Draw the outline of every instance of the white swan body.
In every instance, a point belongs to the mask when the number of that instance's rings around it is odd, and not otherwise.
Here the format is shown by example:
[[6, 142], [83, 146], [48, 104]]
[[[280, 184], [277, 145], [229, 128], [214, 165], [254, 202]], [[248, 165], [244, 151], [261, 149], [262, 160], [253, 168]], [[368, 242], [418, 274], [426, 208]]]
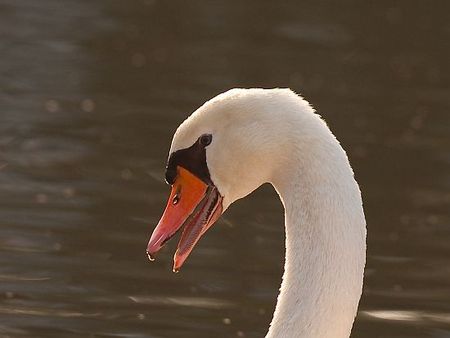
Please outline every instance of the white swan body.
[[223, 210], [233, 202], [245, 196], [264, 183], [270, 182], [279, 194], [285, 209], [286, 251], [285, 269], [274, 315], [266, 337], [344, 338], [349, 337], [361, 295], [366, 251], [366, 228], [360, 192], [349, 163], [346, 154], [325, 123], [306, 101], [288, 89], [233, 89], [214, 98], [203, 105], [181, 124], [174, 136], [170, 153], [188, 147], [194, 143], [200, 135], [207, 133], [213, 136], [212, 142], [206, 149], [206, 160], [212, 180], [223, 197]]

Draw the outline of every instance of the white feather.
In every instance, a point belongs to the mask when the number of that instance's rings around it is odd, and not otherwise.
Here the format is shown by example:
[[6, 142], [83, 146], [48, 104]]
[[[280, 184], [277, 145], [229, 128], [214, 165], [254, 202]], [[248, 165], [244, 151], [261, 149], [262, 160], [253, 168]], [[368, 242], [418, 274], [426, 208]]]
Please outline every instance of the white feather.
[[276, 188], [285, 208], [286, 250], [285, 270], [276, 308], [267, 337], [349, 338], [361, 294], [366, 253], [366, 228], [360, 192], [345, 152], [320, 116], [316, 114], [308, 102], [288, 89], [234, 89], [217, 96], [203, 105], [181, 124], [174, 136], [170, 152], [191, 146], [200, 135], [211, 132], [214, 141], [207, 147], [207, 162], [212, 180], [224, 198], [224, 210], [233, 202], [247, 195], [264, 183], [269, 182]]

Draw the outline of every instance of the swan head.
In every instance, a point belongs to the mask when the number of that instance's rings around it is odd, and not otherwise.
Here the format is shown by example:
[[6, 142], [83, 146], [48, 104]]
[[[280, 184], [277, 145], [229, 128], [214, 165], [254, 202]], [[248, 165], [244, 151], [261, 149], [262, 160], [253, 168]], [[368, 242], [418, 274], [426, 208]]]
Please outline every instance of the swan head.
[[297, 114], [299, 104], [307, 111], [313, 112], [308, 103], [288, 89], [233, 89], [211, 99], [198, 109], [179, 126], [173, 137], [166, 169], [166, 181], [172, 188], [166, 208], [150, 239], [147, 249], [147, 253], [151, 261], [164, 244], [168, 240], [179, 230], [183, 228], [181, 237], [174, 257], [174, 271], [178, 271], [200, 238], [206, 231], [234, 201], [244, 197], [264, 183], [270, 182], [278, 167], [287, 161], [289, 156], [289, 136], [280, 138], [280, 133], [288, 133], [291, 129], [287, 119], [282, 119], [281, 115], [290, 113], [295, 110]]

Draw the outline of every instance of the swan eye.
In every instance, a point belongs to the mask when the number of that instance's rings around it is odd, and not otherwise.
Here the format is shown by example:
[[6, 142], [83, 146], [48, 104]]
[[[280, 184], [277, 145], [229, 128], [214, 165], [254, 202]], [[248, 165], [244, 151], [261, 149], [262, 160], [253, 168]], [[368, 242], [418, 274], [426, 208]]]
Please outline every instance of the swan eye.
[[200, 144], [205, 147], [207, 146], [211, 143], [212, 139], [212, 135], [210, 134], [206, 134], [202, 135], [199, 139]]

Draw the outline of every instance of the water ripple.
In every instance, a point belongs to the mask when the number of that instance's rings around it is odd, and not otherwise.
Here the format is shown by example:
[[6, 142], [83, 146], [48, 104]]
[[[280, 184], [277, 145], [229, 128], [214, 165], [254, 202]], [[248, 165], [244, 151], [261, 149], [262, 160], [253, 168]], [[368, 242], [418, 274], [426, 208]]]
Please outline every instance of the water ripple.
[[159, 305], [172, 306], [184, 306], [201, 308], [208, 309], [217, 309], [232, 308], [236, 306], [233, 302], [212, 298], [190, 297], [174, 297], [152, 296], [129, 296], [130, 299], [135, 302], [141, 304]]
[[437, 312], [431, 312], [433, 313], [417, 311], [391, 310], [375, 310], [371, 311], [361, 311], [361, 314], [370, 318], [382, 320], [404, 322], [411, 322], [423, 324], [431, 323], [450, 324], [450, 313], [444, 312], [439, 313]]

